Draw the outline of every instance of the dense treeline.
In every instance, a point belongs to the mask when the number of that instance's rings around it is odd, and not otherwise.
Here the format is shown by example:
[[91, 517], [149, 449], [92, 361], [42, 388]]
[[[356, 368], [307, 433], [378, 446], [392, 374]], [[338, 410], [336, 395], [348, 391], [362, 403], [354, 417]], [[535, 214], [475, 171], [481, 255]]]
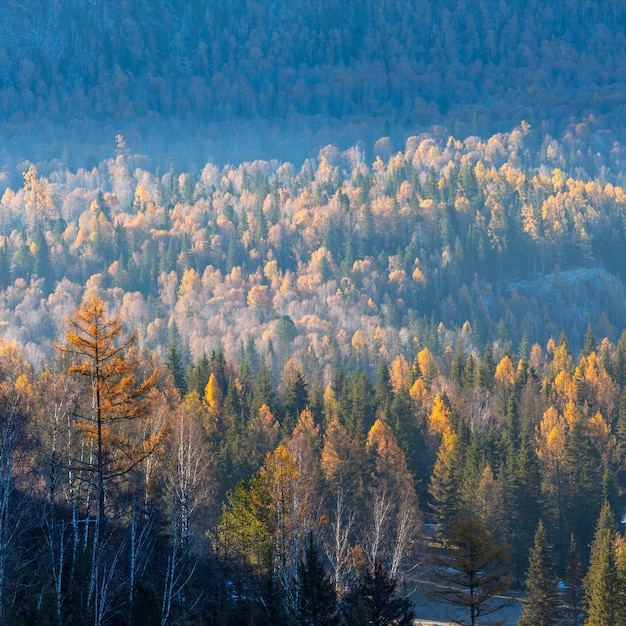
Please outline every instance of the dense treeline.
[[[117, 318], [109, 318], [102, 300], [93, 297], [72, 313], [54, 357], [35, 373], [11, 342], [0, 344], [0, 475], [0, 612], [11, 623], [229, 623], [319, 623], [304, 616], [324, 615], [324, 623], [360, 623], [387, 610], [408, 625], [411, 609], [404, 597], [418, 584], [452, 599], [475, 619], [494, 607], [473, 595], [459, 595], [459, 589], [480, 589], [482, 599], [520, 586], [528, 569], [527, 623], [570, 623], [585, 612], [611, 611], [607, 623], [614, 624], [625, 596], [623, 536], [616, 526], [616, 513], [624, 509], [624, 448], [626, 444], [626, 331], [617, 346], [588, 332], [582, 352], [572, 355], [566, 340], [513, 348], [489, 341], [479, 355], [458, 342], [451, 358], [436, 359], [427, 347], [389, 361], [379, 355], [375, 375], [339, 362], [328, 384], [308, 378], [291, 362], [277, 387], [271, 380], [270, 358], [248, 345], [237, 364], [216, 351], [183, 369], [175, 328], [164, 364], [155, 353], [139, 353]], [[606, 608], [601, 598], [607, 585], [615, 596], [614, 606]], [[482, 572], [469, 583], [464, 572]], [[545, 604], [551, 617], [539, 622]]]
[[622, 280], [626, 273], [622, 244], [625, 235], [624, 148], [589, 121], [572, 126], [560, 140], [536, 133], [527, 125], [483, 142], [474, 136], [462, 141], [443, 135], [410, 137], [403, 152], [393, 153], [387, 139], [377, 141], [378, 156], [371, 166], [358, 146], [342, 153], [330, 145], [296, 171], [290, 163], [256, 162], [219, 168], [209, 163], [198, 173], [155, 173], [142, 168], [143, 160], [130, 154], [120, 136], [117, 156], [90, 170], [69, 171], [54, 163], [41, 173], [32, 165], [4, 191], [0, 204], [0, 306], [6, 339], [15, 339], [35, 365], [49, 357], [52, 343], [62, 334], [65, 317], [87, 296], [98, 295], [137, 332], [140, 347], [164, 353], [171, 324], [175, 321], [182, 340], [184, 366], [221, 347], [232, 361], [250, 341], [260, 353], [269, 353], [275, 383], [290, 357], [311, 381], [325, 376], [340, 360], [373, 372], [379, 356], [410, 355], [412, 335], [438, 356], [454, 349], [459, 332], [469, 351], [479, 351], [487, 341], [541, 343], [565, 331], [574, 351], [581, 349], [587, 328], [616, 342], [626, 321]]
[[534, 124], [545, 121], [554, 133], [572, 116], [578, 118], [593, 112], [620, 132], [624, 95], [623, 68], [625, 9], [617, 0], [483, 2], [366, 2], [223, 2], [213, 6], [200, 1], [135, 3], [108, 1], [51, 3], [38, 0], [23, 2], [8, 2], [0, 30], [0, 109], [3, 119], [16, 126], [33, 119], [125, 119], [171, 117], [201, 120], [306, 115], [343, 116], [387, 116], [393, 121], [407, 118], [427, 126], [442, 119], [452, 127], [458, 121], [464, 132], [494, 132], [524, 117]]

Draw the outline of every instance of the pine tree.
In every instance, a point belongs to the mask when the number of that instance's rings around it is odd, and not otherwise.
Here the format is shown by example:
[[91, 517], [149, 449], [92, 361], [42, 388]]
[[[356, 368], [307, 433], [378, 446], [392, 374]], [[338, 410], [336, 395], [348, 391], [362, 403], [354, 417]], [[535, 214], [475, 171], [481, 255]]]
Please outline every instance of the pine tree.
[[559, 606], [557, 592], [557, 580], [552, 559], [551, 548], [548, 543], [544, 526], [541, 519], [537, 526], [533, 547], [530, 551], [530, 564], [526, 574], [526, 587], [527, 595], [521, 620], [518, 622], [519, 626], [555, 626], [560, 620]]
[[378, 559], [374, 564], [363, 572], [356, 587], [346, 594], [344, 601], [344, 618], [348, 626], [409, 626], [413, 625], [414, 612], [410, 600], [405, 597], [399, 597], [396, 592], [397, 582]]
[[[571, 425], [569, 435], [565, 445], [563, 465], [564, 483], [564, 500], [565, 518], [579, 545], [584, 546], [589, 546], [592, 539], [592, 532], [594, 521], [597, 517], [601, 507], [603, 470], [600, 458], [588, 435], [587, 426], [582, 417], [578, 416]], [[583, 501], [586, 506], [580, 506]]]
[[505, 498], [508, 516], [510, 520], [512, 555], [519, 576], [526, 569], [528, 552], [532, 544], [533, 536], [532, 529], [536, 527], [539, 519], [541, 507], [541, 486], [539, 469], [537, 457], [526, 430], [521, 435], [519, 450], [515, 451], [510, 445], [505, 468]]
[[296, 586], [296, 615], [297, 623], [302, 626], [338, 626], [340, 622], [337, 606], [337, 599], [335, 590], [322, 564], [312, 533], [310, 533], [308, 539], [304, 557], [298, 564], [298, 574]]
[[434, 511], [440, 532], [445, 538], [458, 519], [460, 511], [460, 496], [459, 491], [465, 455], [464, 441], [449, 427], [444, 431], [441, 444], [438, 451], [434, 468], [431, 477], [429, 492], [431, 499], [431, 506]]
[[478, 369], [478, 382], [479, 386], [490, 391], [493, 387], [494, 383], [494, 378], [496, 367], [493, 358], [493, 352], [491, 343], [489, 341], [485, 347], [482, 361]]

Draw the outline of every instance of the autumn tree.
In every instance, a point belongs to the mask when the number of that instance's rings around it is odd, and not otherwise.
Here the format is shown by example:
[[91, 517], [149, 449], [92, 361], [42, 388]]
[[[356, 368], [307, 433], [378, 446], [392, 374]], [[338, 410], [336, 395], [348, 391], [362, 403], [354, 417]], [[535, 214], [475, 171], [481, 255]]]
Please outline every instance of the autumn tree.
[[69, 327], [65, 346], [57, 348], [71, 359], [68, 372], [85, 381], [82, 400], [76, 412], [76, 428], [84, 438], [87, 449], [92, 451], [93, 457], [71, 459], [77, 471], [95, 476], [96, 512], [96, 538], [101, 541], [106, 515], [106, 507], [110, 489], [122, 478], [134, 470], [145, 457], [153, 452], [159, 440], [159, 436], [153, 436], [146, 440], [134, 435], [131, 428], [134, 422], [145, 418], [149, 411], [149, 395], [156, 382], [156, 371], [141, 383], [136, 376], [137, 358], [131, 353], [126, 355], [134, 341], [134, 335], [124, 340], [122, 324], [117, 316], [113, 319], [107, 318], [104, 303], [100, 298], [92, 297], [90, 301], [80, 306], [68, 320]]
[[507, 604], [508, 600], [500, 597], [507, 590], [511, 581], [511, 570], [508, 546], [496, 543], [487, 529], [474, 517], [465, 517], [458, 520], [451, 530], [444, 551], [435, 557], [435, 567], [432, 571], [432, 578], [434, 585], [426, 591], [438, 601], [443, 601], [466, 610], [469, 614], [469, 623], [473, 626], [478, 623], [480, 618], [497, 612]]

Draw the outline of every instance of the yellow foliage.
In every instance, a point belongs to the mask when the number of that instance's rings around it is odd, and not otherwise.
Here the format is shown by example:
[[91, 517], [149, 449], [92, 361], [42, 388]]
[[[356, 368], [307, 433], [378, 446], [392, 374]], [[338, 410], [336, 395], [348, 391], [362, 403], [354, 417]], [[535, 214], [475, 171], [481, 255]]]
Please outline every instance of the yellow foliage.
[[611, 460], [615, 452], [617, 444], [615, 436], [611, 433], [611, 429], [600, 412], [598, 412], [590, 418], [588, 425], [590, 438], [604, 461]]
[[413, 384], [409, 392], [411, 397], [415, 404], [418, 409], [422, 407], [425, 403], [428, 397], [428, 393], [425, 386], [424, 382], [422, 378], [418, 378]]
[[350, 457], [351, 441], [346, 429], [339, 423], [338, 419], [333, 419], [326, 431], [324, 438], [324, 444], [321, 457], [321, 467], [326, 479], [331, 482], [338, 481], [340, 482], [343, 476], [349, 469], [348, 465]]
[[552, 384], [551, 393], [551, 403], [561, 411], [564, 409], [568, 402], [576, 402], [578, 390], [577, 384], [575, 379], [565, 371], [560, 371], [556, 376]]
[[515, 382], [515, 369], [511, 360], [508, 355], [505, 355], [498, 364], [496, 368], [494, 377], [497, 382], [506, 387], [510, 388], [514, 386]]
[[373, 457], [378, 479], [391, 486], [396, 493], [405, 493], [413, 489], [411, 476], [406, 464], [406, 458], [404, 453], [401, 449], [393, 432], [388, 424], [378, 418], [369, 431], [366, 442], [366, 452]]
[[447, 430], [451, 429], [450, 414], [450, 410], [442, 400], [438, 394], [435, 398], [433, 408], [427, 419], [428, 430], [431, 435], [443, 435]]
[[390, 374], [391, 384], [395, 394], [402, 389], [408, 389], [410, 384], [411, 375], [410, 371], [410, 367], [407, 361], [403, 355], [399, 355], [392, 362], [390, 370]]
[[205, 389], [205, 401], [211, 409], [216, 410], [221, 407], [223, 399], [223, 395], [215, 377], [214, 373], [211, 373], [210, 377]]
[[181, 297], [189, 293], [195, 292], [199, 292], [202, 283], [198, 274], [196, 270], [192, 268], [185, 270], [181, 280], [178, 292]]

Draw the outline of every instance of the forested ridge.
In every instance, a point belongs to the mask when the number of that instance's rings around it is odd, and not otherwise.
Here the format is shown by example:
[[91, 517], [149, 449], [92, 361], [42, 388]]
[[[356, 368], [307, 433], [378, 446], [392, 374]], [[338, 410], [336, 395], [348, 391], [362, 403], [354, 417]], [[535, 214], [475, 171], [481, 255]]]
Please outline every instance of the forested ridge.
[[103, 160], [112, 137], [120, 131], [154, 159], [164, 154], [163, 169], [173, 161], [185, 168], [211, 159], [220, 164], [271, 157], [299, 161], [329, 142], [345, 148], [360, 140], [372, 142], [387, 134], [398, 141], [442, 123], [457, 137], [507, 132], [524, 118], [535, 128], [559, 137], [573, 119], [578, 122], [592, 114], [623, 143], [625, 8], [617, 0], [470, 2], [389, 1], [249, 2], [159, 1], [146, 3], [118, 0], [6, 1], [0, 26], [0, 134], [0, 160], [12, 168], [23, 159], [62, 158], [71, 169]]
[[570, 115], [579, 118], [594, 110], [619, 127], [624, 88], [624, 8], [619, 1], [520, 2], [442, 2], [391, 0], [385, 3], [323, 0], [319, 2], [222, 2], [214, 5], [199, 1], [135, 3], [120, 0], [53, 3], [31, 0], [24, 2], [9, 1], [0, 28], [1, 98], [4, 119], [18, 123], [39, 116], [63, 119], [67, 117], [155, 116], [217, 119], [303, 115], [387, 115], [432, 124], [440, 114], [451, 124], [457, 119], [474, 133], [524, 118], [534, 124], [546, 119], [560, 130]]

